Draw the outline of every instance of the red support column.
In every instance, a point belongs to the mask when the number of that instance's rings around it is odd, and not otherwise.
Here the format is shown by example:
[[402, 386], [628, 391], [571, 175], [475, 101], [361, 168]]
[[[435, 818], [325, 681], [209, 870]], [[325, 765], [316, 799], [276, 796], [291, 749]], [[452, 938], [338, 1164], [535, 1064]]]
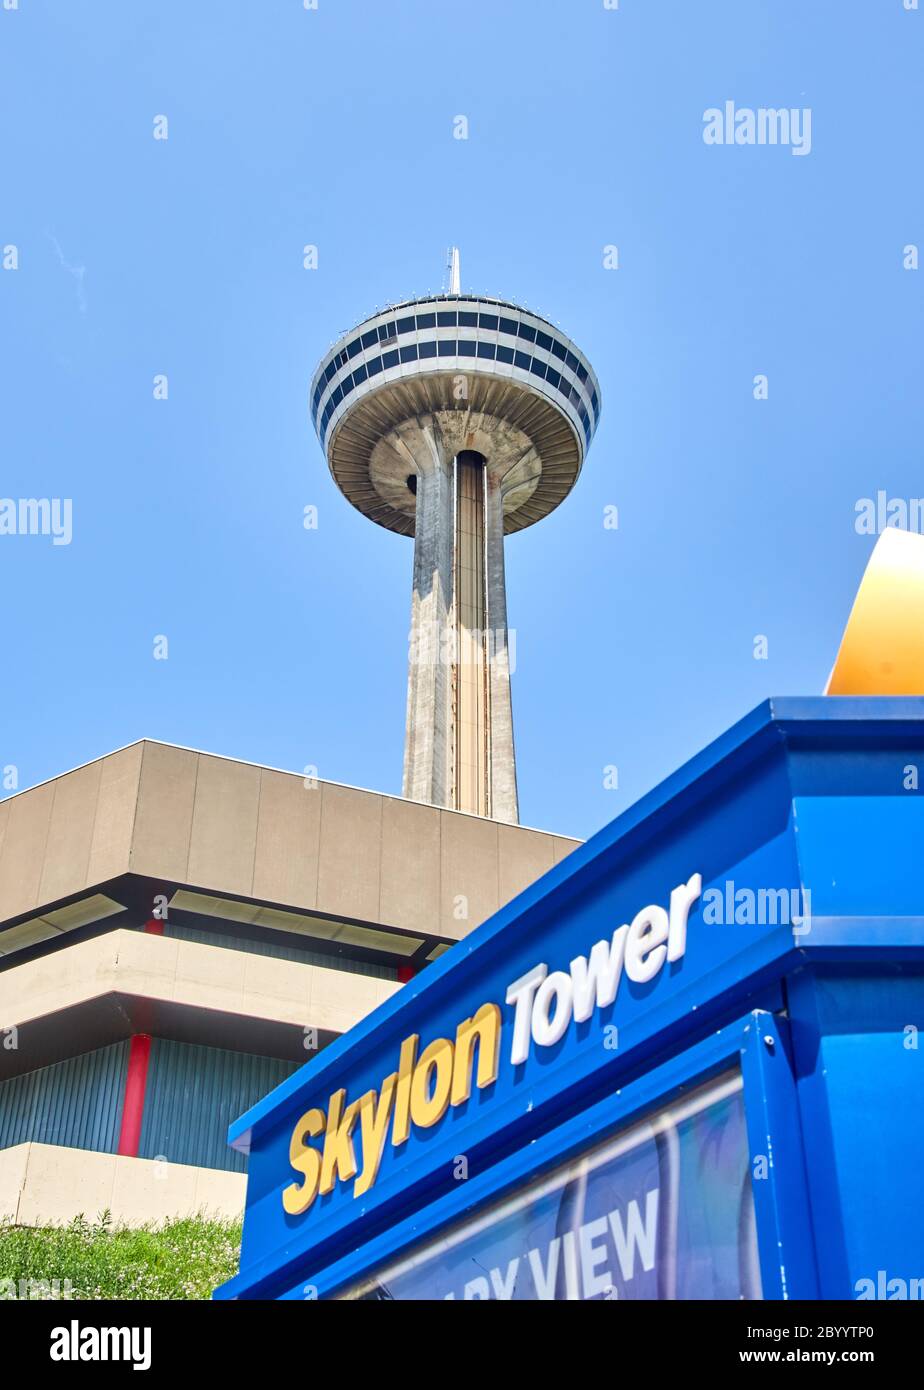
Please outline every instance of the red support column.
[[150, 1035], [138, 1034], [131, 1037], [127, 1072], [123, 1102], [123, 1109], [118, 1154], [124, 1156], [138, 1156], [151, 1043]]
[[[123, 1100], [123, 1109], [117, 1154], [124, 1156], [137, 1156], [139, 1149], [151, 1045], [151, 1037], [145, 1034], [136, 1034], [131, 1037], [127, 1072]], [[162, 936], [164, 931], [163, 921], [152, 917], [144, 924], [143, 933]]]
[[417, 972], [414, 966], [410, 964], [399, 965], [397, 972], [397, 978], [399, 983], [405, 983], [414, 978]]

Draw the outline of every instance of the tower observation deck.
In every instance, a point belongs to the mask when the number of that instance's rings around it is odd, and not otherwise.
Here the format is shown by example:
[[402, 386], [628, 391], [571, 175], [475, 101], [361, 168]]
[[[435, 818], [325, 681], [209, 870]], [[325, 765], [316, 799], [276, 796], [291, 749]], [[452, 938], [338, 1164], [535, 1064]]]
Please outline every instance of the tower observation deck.
[[588, 360], [562, 332], [537, 314], [496, 298], [454, 292], [403, 301], [375, 314], [338, 340], [324, 356], [310, 386], [310, 412], [335, 482], [350, 502], [377, 524], [415, 539], [403, 793], [408, 798], [516, 823], [518, 812], [510, 685], [513, 645], [508, 638], [503, 537], [541, 520], [561, 502], [575, 484], [600, 417], [600, 387]]

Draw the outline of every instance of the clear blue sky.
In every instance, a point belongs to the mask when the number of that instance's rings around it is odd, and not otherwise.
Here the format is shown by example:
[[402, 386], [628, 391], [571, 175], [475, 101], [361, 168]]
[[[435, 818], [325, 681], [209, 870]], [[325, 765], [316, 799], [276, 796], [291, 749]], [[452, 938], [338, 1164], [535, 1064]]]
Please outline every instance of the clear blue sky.
[[[507, 542], [509, 618], [518, 633], [514, 705], [523, 822], [580, 836], [594, 831], [768, 694], [821, 693], [872, 540], [853, 528], [859, 497], [922, 495], [922, 272], [903, 270], [902, 247], [924, 241], [921, 87], [924, 17], [896, 0], [625, 0], [612, 12], [599, 0], [324, 0], [307, 13], [299, 0], [23, 0], [10, 12], [0, 3], [0, 245], [18, 246], [20, 269], [0, 272], [0, 495], [73, 498], [73, 543], [0, 536], [3, 666], [0, 765], [15, 764], [25, 787], [144, 735], [390, 792], [400, 793], [412, 544], [367, 522], [335, 491], [306, 413], [310, 373], [330, 340], [382, 302], [440, 286], [446, 245], [460, 243], [463, 288], [499, 293], [547, 313], [588, 352], [604, 389], [604, 416], [577, 489], [552, 517]], [[739, 107], [811, 107], [812, 151], [703, 144], [703, 112], [729, 99]], [[304, 244], [318, 244], [319, 270], [302, 269]], [[169, 401], [152, 399], [156, 373], [169, 375]], [[769, 400], [753, 400], [755, 374], [769, 376]], [[306, 504], [320, 508], [317, 532], [301, 527]], [[169, 637], [169, 660], [153, 660], [155, 635]], [[605, 245], [618, 245], [620, 269], [603, 269]], [[606, 505], [619, 506], [619, 531], [603, 529]], [[470, 139], [452, 139], [457, 114], [469, 117]], [[754, 636], [768, 637], [769, 660], [753, 659]], [[619, 767], [619, 790], [604, 790], [605, 766]], [[151, 137], [158, 114], [169, 118], [167, 142]]]

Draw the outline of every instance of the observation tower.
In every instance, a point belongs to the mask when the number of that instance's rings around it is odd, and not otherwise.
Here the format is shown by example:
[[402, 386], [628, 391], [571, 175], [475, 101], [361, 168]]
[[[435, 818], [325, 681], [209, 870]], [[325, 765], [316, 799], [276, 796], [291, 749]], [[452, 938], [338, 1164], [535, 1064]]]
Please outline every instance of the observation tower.
[[518, 808], [510, 684], [512, 648], [508, 635], [503, 537], [541, 520], [567, 496], [577, 479], [599, 419], [602, 393], [589, 361], [561, 331], [539, 315], [503, 300], [460, 292], [458, 250], [450, 252], [449, 292], [403, 301], [374, 314], [338, 340], [323, 357], [310, 386], [310, 413], [335, 482], [349, 501], [375, 523], [415, 539], [403, 793], [408, 798], [517, 824]]

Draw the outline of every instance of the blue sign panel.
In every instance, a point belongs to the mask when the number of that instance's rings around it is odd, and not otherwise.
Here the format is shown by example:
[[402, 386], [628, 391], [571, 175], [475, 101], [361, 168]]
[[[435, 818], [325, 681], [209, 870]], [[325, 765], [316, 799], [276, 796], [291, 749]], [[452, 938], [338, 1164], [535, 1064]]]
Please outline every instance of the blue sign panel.
[[[530, 1173], [528, 1155], [544, 1153], [543, 1138], [579, 1124], [582, 1115], [756, 1008], [775, 1017], [765, 1043], [773, 1074], [787, 1073], [786, 1101], [764, 1090], [765, 1069], [751, 1043], [751, 1088], [745, 1087], [749, 1151], [758, 1180], [753, 1207], [773, 1237], [760, 1267], [786, 1297], [796, 1265], [805, 1288], [815, 1281], [813, 1257], [785, 1260], [778, 1248], [783, 1232], [804, 1232], [812, 1185], [831, 1169], [830, 1138], [838, 1129], [822, 1067], [824, 1022], [815, 983], [841, 960], [854, 971], [923, 959], [924, 898], [915, 866], [924, 845], [924, 802], [907, 792], [907, 768], [924, 758], [924, 701], [916, 699], [774, 701], [760, 708], [423, 972], [395, 997], [300, 1070], [231, 1128], [232, 1143], [251, 1155], [240, 1274], [218, 1296], [329, 1296], [357, 1286], [357, 1271], [345, 1273], [348, 1252], [367, 1250], [364, 1274], [399, 1298], [418, 1276], [447, 1297], [483, 1296], [447, 1247], [428, 1252], [426, 1237], [452, 1231], [459, 1260], [479, 1241], [502, 1290], [515, 1260], [515, 1297], [548, 1287], [554, 1260], [555, 1288], [584, 1289], [580, 1240], [592, 1239], [590, 1288], [601, 1243], [573, 1226], [559, 1232], [565, 1191], [576, 1190], [564, 1169], [557, 1188], [548, 1173], [564, 1147]], [[746, 1258], [749, 1216], [740, 1207], [734, 1242], [683, 1225], [713, 1208], [706, 1173], [690, 1178], [696, 1139], [678, 1140], [690, 1202], [664, 1206], [664, 1156], [652, 1142], [600, 1163], [589, 1181], [591, 1225], [636, 1210], [644, 1226], [649, 1191], [660, 1193], [659, 1240], [666, 1240], [665, 1211], [678, 1212], [673, 1252], [624, 1278], [611, 1225], [605, 1264], [615, 1297], [674, 1287], [678, 1296], [749, 1295], [759, 1285]], [[818, 1192], [818, 1212], [829, 1236], [820, 1259], [825, 1287], [844, 1297], [847, 1273], [875, 1258], [865, 1247], [849, 1259], [833, 1196]], [[892, 1028], [908, 1001], [894, 996], [875, 1014]], [[515, 1200], [505, 1173], [516, 1154], [523, 1157]], [[534, 1176], [553, 1187], [525, 1196], [523, 1179]], [[475, 1228], [493, 1200], [497, 1213], [493, 1228]], [[771, 1123], [787, 1137], [774, 1162]], [[645, 1113], [676, 1104], [665, 1091]], [[900, 1222], [890, 1249], [906, 1256]], [[732, 1190], [741, 1198], [744, 1167], [738, 1165]], [[881, 1123], [898, 1123], [894, 1104]], [[472, 1178], [458, 1181], [460, 1160]]]

